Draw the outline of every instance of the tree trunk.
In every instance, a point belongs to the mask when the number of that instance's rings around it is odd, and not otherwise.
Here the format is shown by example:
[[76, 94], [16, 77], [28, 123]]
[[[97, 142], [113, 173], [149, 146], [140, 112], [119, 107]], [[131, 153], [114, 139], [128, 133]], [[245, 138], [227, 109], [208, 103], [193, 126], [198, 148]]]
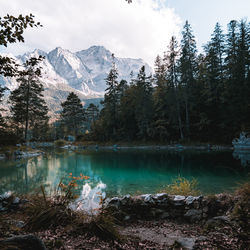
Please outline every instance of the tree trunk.
[[30, 85], [28, 82], [27, 89], [26, 104], [26, 113], [25, 128], [25, 133], [24, 137], [26, 144], [27, 142], [27, 137], [29, 122], [29, 101], [30, 89]]
[[186, 120], [186, 128], [188, 138], [190, 134], [190, 124], [189, 117], [188, 102], [188, 94], [186, 90], [185, 105]]
[[180, 106], [178, 97], [176, 91], [177, 93], [176, 86], [174, 90], [175, 95], [176, 105], [177, 110], [178, 122], [180, 132], [180, 136], [182, 140], [184, 137], [182, 127], [182, 122], [180, 112]]

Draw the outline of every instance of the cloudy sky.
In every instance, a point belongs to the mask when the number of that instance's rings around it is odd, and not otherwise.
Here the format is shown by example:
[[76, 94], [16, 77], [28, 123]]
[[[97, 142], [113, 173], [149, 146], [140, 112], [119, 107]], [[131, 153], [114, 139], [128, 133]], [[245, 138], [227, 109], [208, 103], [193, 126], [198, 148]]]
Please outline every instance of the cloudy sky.
[[133, 4], [128, 4], [123, 0], [8, 0], [0, 0], [0, 16], [4, 16], [8, 13], [14, 15], [31, 13], [35, 15], [35, 19], [43, 24], [42, 28], [25, 30], [25, 44], [19, 44], [11, 45], [6, 49], [1, 47], [0, 52], [9, 52], [15, 55], [38, 48], [48, 52], [56, 47], [60, 47], [71, 50], [73, 52], [88, 48], [93, 45], [103, 45], [117, 56], [122, 57], [142, 58], [147, 62], [152, 65], [157, 54], [161, 54], [165, 51], [171, 36], [180, 34], [184, 21], [188, 19], [192, 26], [197, 40], [199, 49], [209, 38], [215, 24], [218, 20], [226, 29], [226, 24], [233, 19], [247, 18], [250, 10], [250, 0], [213, 0], [133, 0]]

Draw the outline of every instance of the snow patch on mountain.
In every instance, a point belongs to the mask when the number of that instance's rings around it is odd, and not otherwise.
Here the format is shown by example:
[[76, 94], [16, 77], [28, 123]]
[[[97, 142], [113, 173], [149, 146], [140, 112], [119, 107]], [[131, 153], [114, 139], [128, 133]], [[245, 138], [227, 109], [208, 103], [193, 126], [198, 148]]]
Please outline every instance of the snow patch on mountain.
[[[20, 64], [22, 64], [31, 57], [37, 57], [40, 55], [44, 57], [44, 60], [40, 63], [42, 76], [39, 79], [45, 87], [45, 98], [51, 109], [55, 111], [60, 107], [60, 103], [65, 100], [69, 92], [74, 91], [82, 100], [92, 98], [103, 98], [106, 87], [105, 77], [106, 78], [112, 66], [112, 53], [103, 46], [91, 46], [90, 48], [73, 53], [73, 52], [58, 47], [48, 53], [44, 51], [37, 49], [32, 52], [28, 52], [23, 55], [15, 57], [12, 55], [5, 55], [10, 56]], [[152, 70], [149, 65], [145, 63], [142, 59], [120, 58], [116, 57], [115, 62], [119, 75], [119, 80], [124, 79], [130, 81], [131, 72], [136, 76], [142, 66], [145, 65], [147, 74], [151, 74]], [[12, 90], [18, 87], [18, 83], [15, 78], [4, 78], [0, 76], [0, 84], [5, 86]]]

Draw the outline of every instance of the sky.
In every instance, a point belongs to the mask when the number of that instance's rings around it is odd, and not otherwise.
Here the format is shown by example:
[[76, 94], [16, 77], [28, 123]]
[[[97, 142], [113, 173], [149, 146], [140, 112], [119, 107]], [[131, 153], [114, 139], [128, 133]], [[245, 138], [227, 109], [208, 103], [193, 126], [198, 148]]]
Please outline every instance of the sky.
[[161, 55], [166, 51], [171, 36], [175, 35], [180, 38], [180, 34], [185, 20], [188, 20], [192, 27], [197, 41], [197, 45], [200, 52], [202, 51], [202, 45], [208, 41], [213, 30], [216, 22], [220, 22], [225, 30], [228, 22], [233, 19], [239, 20], [243, 18], [248, 18], [250, 11], [250, 0], [137, 0], [133, 0], [133, 4], [129, 4], [124, 0], [24, 0], [0, 0], [0, 15], [1, 17], [7, 14], [15, 15], [32, 13], [35, 16], [35, 20], [43, 24], [42, 28], [27, 29], [24, 34], [25, 43], [19, 43], [10, 45], [6, 48], [0, 46], [0, 52], [11, 53], [15, 55], [23, 54], [28, 51], [32, 51], [37, 48], [48, 52], [57, 47], [61, 47], [74, 52], [86, 49], [93, 45], [103, 45], [118, 57], [141, 58], [152, 66], [157, 55]]

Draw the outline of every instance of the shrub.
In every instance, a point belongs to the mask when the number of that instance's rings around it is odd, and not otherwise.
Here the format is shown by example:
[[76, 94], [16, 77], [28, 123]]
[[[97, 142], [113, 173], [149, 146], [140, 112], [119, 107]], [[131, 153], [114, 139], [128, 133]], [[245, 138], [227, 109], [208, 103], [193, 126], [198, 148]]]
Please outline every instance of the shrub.
[[54, 143], [56, 147], [61, 147], [65, 145], [66, 145], [67, 142], [65, 140], [61, 139], [57, 140], [54, 142]]
[[76, 218], [76, 213], [69, 208], [69, 204], [75, 199], [77, 198], [76, 193], [75, 195], [74, 189], [78, 186], [77, 182], [79, 181], [88, 179], [89, 177], [82, 175], [82, 174], [78, 177], [73, 177], [71, 172], [68, 176], [69, 180], [68, 184], [64, 184], [60, 181], [55, 195], [49, 198], [46, 197], [45, 191], [43, 186], [41, 186], [42, 196], [43, 194], [43, 199], [39, 197], [33, 199], [33, 204], [30, 208], [30, 212], [33, 216], [29, 220], [26, 225], [27, 228], [33, 230], [45, 229], [49, 228], [53, 226], [65, 225], [73, 222]]
[[232, 214], [232, 218], [236, 220], [241, 228], [242, 232], [242, 234], [249, 232], [250, 228], [249, 224], [250, 218], [250, 210], [249, 212], [250, 206], [250, 182], [247, 182], [247, 183], [240, 185], [240, 186], [236, 191], [235, 193], [238, 200], [235, 205]]
[[198, 181], [195, 179], [194, 178], [190, 181], [183, 177], [179, 177], [174, 180], [173, 180], [172, 184], [166, 186], [162, 191], [163, 192], [174, 195], [185, 195], [183, 196], [192, 195], [197, 195], [201, 192], [198, 189]]

